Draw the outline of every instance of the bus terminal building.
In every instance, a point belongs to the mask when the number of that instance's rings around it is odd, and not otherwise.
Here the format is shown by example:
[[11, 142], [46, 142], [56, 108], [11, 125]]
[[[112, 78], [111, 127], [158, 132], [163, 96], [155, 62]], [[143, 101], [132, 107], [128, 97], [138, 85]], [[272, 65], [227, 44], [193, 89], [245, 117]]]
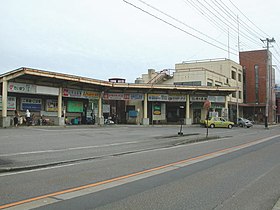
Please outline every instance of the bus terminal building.
[[202, 119], [206, 117], [206, 111], [203, 105], [206, 100], [211, 101], [211, 107], [215, 112], [215, 108], [222, 110], [221, 115], [227, 119], [228, 113], [228, 96], [237, 91], [237, 87], [218, 86], [188, 86], [180, 84], [166, 85], [160, 84], [122, 83], [105, 81], [89, 78], [35, 69], [27, 68], [20, 68], [0, 75], [1, 90], [0, 91], [0, 127], [9, 127], [13, 125], [13, 119], [16, 111], [23, 117], [27, 109], [31, 112], [34, 123], [43, 118], [48, 119], [51, 125], [65, 125], [66, 119], [73, 124], [87, 124], [89, 118], [93, 119], [92, 123], [99, 125], [103, 125], [105, 119], [112, 119], [115, 123], [122, 124], [140, 124], [144, 125], [157, 124], [171, 124], [178, 123], [182, 121], [186, 124], [196, 123], [198, 120], [194, 114], [193, 110], [201, 109]]

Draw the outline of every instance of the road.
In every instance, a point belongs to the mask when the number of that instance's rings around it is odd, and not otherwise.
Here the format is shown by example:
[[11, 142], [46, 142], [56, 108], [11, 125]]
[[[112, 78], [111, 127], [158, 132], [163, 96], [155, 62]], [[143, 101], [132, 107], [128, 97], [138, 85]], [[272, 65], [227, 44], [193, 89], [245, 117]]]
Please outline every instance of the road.
[[153, 126], [149, 127], [133, 126], [107, 126], [105, 127], [26, 127], [15, 129], [2, 129], [0, 140], [0, 209], [28, 209], [38, 207], [38, 209], [271, 209], [280, 196], [280, 134], [279, 127], [272, 127], [268, 131], [261, 126], [254, 126], [253, 128], [209, 129], [209, 138], [205, 140], [206, 129], [198, 126], [183, 127], [184, 136], [177, 136], [179, 126]]

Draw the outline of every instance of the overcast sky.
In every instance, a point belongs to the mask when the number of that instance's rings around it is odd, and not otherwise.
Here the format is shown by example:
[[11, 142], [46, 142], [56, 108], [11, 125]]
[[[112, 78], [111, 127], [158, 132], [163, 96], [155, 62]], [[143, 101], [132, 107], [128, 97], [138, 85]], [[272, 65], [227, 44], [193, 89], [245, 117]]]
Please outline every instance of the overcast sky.
[[276, 65], [277, 79], [279, 83], [280, 47], [280, 29], [279, 25], [280, 17], [279, 12], [280, 4], [279, 0], [177, 0], [127, 0], [127, 4], [124, 0], [0, 0], [0, 74], [12, 70], [22, 67], [27, 67], [88, 77], [96, 79], [107, 80], [112, 77], [119, 77], [124, 78], [129, 82], [133, 82], [150, 68], [159, 71], [163, 69], [175, 69], [175, 64], [183, 61], [222, 58], [229, 58], [238, 62], [238, 24], [239, 29], [240, 51], [263, 49], [265, 45], [259, 40], [274, 37], [276, 42], [271, 50], [273, 54], [273, 64]]

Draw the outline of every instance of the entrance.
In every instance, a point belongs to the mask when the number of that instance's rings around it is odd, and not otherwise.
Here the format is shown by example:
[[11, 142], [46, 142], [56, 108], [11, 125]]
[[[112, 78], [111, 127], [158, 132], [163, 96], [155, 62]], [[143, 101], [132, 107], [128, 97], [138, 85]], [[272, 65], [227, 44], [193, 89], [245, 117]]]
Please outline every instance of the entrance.
[[176, 102], [168, 102], [170, 103], [166, 103], [166, 108], [167, 122], [169, 123], [173, 123], [180, 124], [183, 119], [185, 118], [185, 114], [186, 110], [185, 105], [184, 103]]
[[193, 112], [193, 124], [199, 124], [201, 119], [201, 109], [194, 109]]

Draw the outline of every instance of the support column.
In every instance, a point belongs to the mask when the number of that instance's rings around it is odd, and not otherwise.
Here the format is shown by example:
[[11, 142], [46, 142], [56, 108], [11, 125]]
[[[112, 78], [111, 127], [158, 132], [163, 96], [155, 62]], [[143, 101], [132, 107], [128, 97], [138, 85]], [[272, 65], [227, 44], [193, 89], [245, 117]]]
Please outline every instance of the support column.
[[58, 105], [57, 118], [57, 122], [54, 123], [57, 125], [65, 125], [65, 116], [62, 117], [62, 108], [63, 110], [62, 103], [62, 95], [63, 91], [61, 87], [59, 89], [58, 101]]
[[192, 122], [191, 118], [190, 117], [190, 95], [186, 95], [186, 111], [185, 115], [186, 113], [185, 118], [185, 123], [186, 125], [190, 125]]
[[10, 127], [11, 125], [10, 121], [10, 117], [7, 116], [7, 109], [8, 93], [8, 83], [6, 77], [3, 78], [2, 89], [2, 114], [0, 122], [1, 123], [1, 127]]
[[98, 100], [98, 116], [97, 123], [100, 125], [104, 125], [104, 118], [102, 110], [102, 105], [103, 107], [102, 102], [102, 100], [103, 94], [100, 94]]
[[228, 114], [229, 114], [228, 108], [228, 104], [229, 98], [228, 96], [225, 96], [225, 111], [224, 115], [228, 120], [229, 118]]
[[145, 125], [149, 125], [149, 120], [147, 112], [148, 114], [148, 96], [147, 92], [144, 96], [144, 108], [143, 112], [144, 110], [144, 115], [142, 120], [142, 124]]

